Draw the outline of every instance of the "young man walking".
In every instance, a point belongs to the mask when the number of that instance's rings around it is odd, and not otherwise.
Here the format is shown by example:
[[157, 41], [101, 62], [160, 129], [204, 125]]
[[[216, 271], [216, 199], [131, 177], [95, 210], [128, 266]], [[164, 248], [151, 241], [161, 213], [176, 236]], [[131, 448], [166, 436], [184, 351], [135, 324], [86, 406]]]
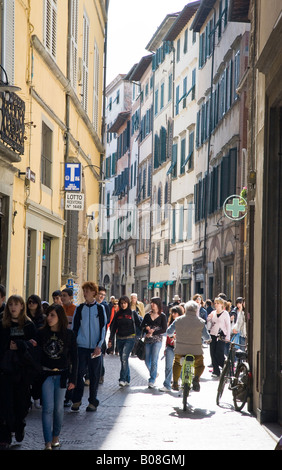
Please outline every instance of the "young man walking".
[[73, 392], [73, 404], [71, 408], [74, 411], [79, 411], [84, 390], [84, 375], [88, 372], [90, 382], [88, 404], [86, 411], [96, 411], [99, 404], [97, 397], [97, 393], [101, 371], [101, 366], [102, 362], [101, 351], [102, 345], [104, 341], [106, 332], [107, 319], [104, 307], [100, 304], [98, 304], [95, 298], [98, 291], [97, 285], [91, 281], [87, 281], [82, 286], [85, 302], [79, 305], [76, 309], [73, 320], [72, 328], [77, 338], [78, 352], [78, 370], [77, 385]]

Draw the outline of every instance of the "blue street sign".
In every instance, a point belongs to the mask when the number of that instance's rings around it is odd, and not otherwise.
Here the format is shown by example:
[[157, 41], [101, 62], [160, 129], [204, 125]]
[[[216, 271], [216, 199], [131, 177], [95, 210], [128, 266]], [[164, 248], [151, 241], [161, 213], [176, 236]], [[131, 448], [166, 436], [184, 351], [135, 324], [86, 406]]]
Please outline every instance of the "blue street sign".
[[65, 163], [65, 191], [79, 191], [80, 193], [81, 187], [81, 164], [79, 163]]
[[67, 286], [69, 287], [73, 287], [74, 281], [74, 280], [70, 278], [70, 279], [67, 280]]

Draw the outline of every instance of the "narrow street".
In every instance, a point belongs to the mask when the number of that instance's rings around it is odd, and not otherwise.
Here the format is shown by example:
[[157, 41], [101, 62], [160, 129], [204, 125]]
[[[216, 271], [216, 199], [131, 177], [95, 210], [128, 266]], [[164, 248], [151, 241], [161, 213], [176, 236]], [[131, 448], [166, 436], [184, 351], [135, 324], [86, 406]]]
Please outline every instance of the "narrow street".
[[[141, 451], [147, 456], [151, 450], [165, 451], [170, 455], [180, 455], [177, 451], [198, 450], [274, 450], [282, 428], [274, 424], [272, 428], [260, 425], [254, 416], [247, 411], [247, 406], [240, 412], [235, 412], [230, 391], [222, 408], [216, 405], [216, 393], [218, 381], [212, 378], [207, 366], [202, 377], [200, 393], [192, 392], [188, 402], [191, 408], [185, 412], [182, 409], [182, 401], [179, 392], [163, 393], [156, 389], [147, 389], [147, 371], [144, 363], [136, 357], [130, 358], [131, 376], [131, 385], [122, 389], [118, 386], [120, 363], [119, 357], [105, 355], [105, 383], [100, 386], [98, 396], [100, 404], [96, 413], [86, 413], [85, 409], [88, 403], [88, 388], [86, 387], [80, 412], [71, 412], [69, 408], [65, 409], [64, 424], [60, 439], [62, 450], [96, 450], [113, 456], [115, 451], [134, 451]], [[33, 408], [28, 415], [25, 438], [20, 444], [13, 441], [11, 450], [42, 450], [44, 446], [41, 423], [41, 411]], [[163, 385], [165, 360], [161, 359], [159, 363], [159, 375], [157, 381], [157, 388]], [[205, 366], [210, 364], [209, 348], [205, 348]], [[161, 350], [160, 359], [164, 355]]]

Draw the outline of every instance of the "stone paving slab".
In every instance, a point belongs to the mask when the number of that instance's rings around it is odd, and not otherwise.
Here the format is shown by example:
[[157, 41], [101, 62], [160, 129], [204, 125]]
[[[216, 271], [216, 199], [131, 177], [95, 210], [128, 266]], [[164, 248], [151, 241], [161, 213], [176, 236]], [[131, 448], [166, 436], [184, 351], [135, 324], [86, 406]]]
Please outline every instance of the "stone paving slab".
[[[118, 384], [120, 365], [120, 357], [106, 355], [104, 359], [106, 372], [104, 384], [99, 386], [98, 396], [100, 403], [97, 411], [93, 413], [85, 412], [88, 401], [88, 387], [86, 387], [80, 411], [75, 413], [65, 408], [64, 423], [60, 438], [62, 450], [95, 450], [104, 451], [157, 450], [162, 451], [193, 450], [273, 450], [278, 440], [279, 429], [275, 434], [267, 432], [266, 428], [260, 425], [254, 416], [249, 413], [246, 406], [241, 413], [234, 410], [231, 394], [227, 395], [221, 408], [216, 405], [216, 393], [218, 380], [212, 378], [207, 366], [201, 380], [201, 391], [191, 393], [188, 399], [190, 407], [185, 413], [182, 409], [182, 400], [179, 392], [162, 393], [157, 389], [147, 389], [148, 373], [144, 362], [135, 357], [130, 357], [131, 383], [129, 387], [120, 388]], [[27, 418], [26, 434], [23, 443], [11, 445], [13, 450], [42, 450], [44, 446], [41, 422], [41, 410], [32, 409]], [[163, 385], [165, 362], [162, 358], [159, 363], [159, 376], [157, 380], [157, 388]], [[209, 349], [205, 348], [205, 365], [210, 364]]]

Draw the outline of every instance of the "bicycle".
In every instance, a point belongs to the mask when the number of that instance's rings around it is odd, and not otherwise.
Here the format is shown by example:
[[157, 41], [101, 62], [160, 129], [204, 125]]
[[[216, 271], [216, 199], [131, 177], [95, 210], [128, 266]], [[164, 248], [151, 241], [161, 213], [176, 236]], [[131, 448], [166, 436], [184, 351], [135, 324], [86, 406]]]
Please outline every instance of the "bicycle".
[[183, 388], [183, 410], [186, 411], [187, 405], [187, 400], [192, 384], [194, 376], [194, 370], [195, 358], [192, 354], [188, 354], [183, 358], [181, 377], [182, 383], [181, 387]]
[[[246, 404], [250, 391], [251, 374], [247, 360], [247, 353], [239, 349], [235, 351], [235, 347], [241, 345], [233, 342], [223, 340], [219, 338], [220, 340], [230, 344], [229, 352], [224, 364], [220, 377], [218, 388], [217, 390], [216, 403], [219, 406], [222, 395], [226, 384], [229, 382], [229, 388], [232, 392], [234, 406], [236, 411], [241, 411]], [[235, 368], [235, 357], [238, 360]]]

